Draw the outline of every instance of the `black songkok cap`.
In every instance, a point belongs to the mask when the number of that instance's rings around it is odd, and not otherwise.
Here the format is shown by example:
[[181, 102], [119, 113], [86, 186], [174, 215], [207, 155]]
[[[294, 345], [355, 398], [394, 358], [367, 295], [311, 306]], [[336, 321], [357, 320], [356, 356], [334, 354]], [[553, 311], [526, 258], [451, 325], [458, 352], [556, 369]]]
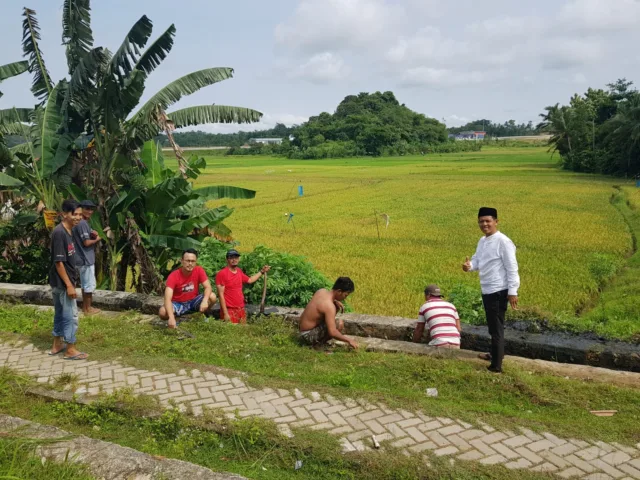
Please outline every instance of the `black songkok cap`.
[[495, 208], [485, 207], [481, 207], [479, 210], [478, 214], [478, 218], [486, 216], [491, 216], [497, 219], [498, 217], [497, 211]]

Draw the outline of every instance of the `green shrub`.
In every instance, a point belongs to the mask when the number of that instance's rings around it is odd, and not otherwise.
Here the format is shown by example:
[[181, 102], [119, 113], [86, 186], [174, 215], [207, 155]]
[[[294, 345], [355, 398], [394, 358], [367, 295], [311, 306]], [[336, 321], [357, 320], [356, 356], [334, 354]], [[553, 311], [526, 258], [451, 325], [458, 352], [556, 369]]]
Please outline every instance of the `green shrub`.
[[461, 322], [476, 325], [481, 325], [485, 323], [484, 313], [481, 294], [479, 289], [463, 284], [456, 284], [447, 296], [447, 300], [454, 304], [459, 314]]
[[[281, 252], [276, 252], [264, 246], [257, 246], [252, 252], [244, 253], [241, 258], [239, 267], [249, 276], [255, 274], [265, 263], [272, 267], [268, 275], [266, 304], [275, 306], [302, 307], [306, 305], [316, 291], [321, 288], [329, 288], [330, 284], [328, 279], [314, 268], [312, 264], [303, 257]], [[232, 246], [209, 237], [204, 241], [199, 253], [199, 262], [213, 281], [217, 272], [226, 266], [226, 252]], [[247, 302], [251, 304], [259, 304], [262, 296], [262, 281], [258, 281], [254, 285], [245, 287], [245, 297]]]
[[49, 233], [44, 227], [43, 219], [36, 214], [30, 212], [24, 213], [20, 212], [13, 219], [0, 223], [0, 245], [4, 253], [0, 258], [0, 282], [45, 285], [48, 281], [48, 275], [51, 263], [48, 245], [49, 241]]

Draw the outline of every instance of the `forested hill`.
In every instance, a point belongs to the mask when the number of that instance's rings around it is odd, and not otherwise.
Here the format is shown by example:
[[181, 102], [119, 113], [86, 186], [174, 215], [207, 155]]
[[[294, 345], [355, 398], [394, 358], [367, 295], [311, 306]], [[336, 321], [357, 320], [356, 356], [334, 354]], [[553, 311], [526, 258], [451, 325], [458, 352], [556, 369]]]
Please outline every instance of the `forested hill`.
[[392, 92], [377, 92], [346, 96], [338, 106], [334, 114], [324, 112], [317, 116], [312, 117], [294, 131], [292, 145], [302, 151], [313, 148], [334, 147], [358, 154], [379, 155], [395, 151], [402, 153], [426, 148], [426, 146], [437, 144], [447, 141], [447, 133], [446, 126], [438, 121], [415, 112], [404, 105], [399, 103]]

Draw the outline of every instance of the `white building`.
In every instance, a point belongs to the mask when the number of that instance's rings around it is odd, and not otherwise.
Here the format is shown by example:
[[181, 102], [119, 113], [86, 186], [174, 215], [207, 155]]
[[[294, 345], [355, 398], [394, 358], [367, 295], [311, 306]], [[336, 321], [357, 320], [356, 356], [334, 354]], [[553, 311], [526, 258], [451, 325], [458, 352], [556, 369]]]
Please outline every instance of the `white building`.
[[258, 144], [256, 143], [265, 144], [276, 144], [278, 145], [282, 143], [282, 138], [252, 138], [247, 142], [250, 144]]

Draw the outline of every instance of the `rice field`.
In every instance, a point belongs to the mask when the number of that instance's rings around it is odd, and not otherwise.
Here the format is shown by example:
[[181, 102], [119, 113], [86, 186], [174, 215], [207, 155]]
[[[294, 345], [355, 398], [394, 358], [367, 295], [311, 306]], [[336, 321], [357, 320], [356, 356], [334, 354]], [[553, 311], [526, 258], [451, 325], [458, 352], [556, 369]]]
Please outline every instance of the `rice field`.
[[[477, 273], [462, 273], [461, 264], [466, 256], [472, 256], [481, 234], [475, 222], [479, 206], [492, 206], [498, 208], [501, 230], [516, 243], [521, 277], [520, 305], [527, 310], [571, 315], [589, 305], [597, 294], [598, 282], [592, 266], [603, 259], [621, 265], [632, 249], [632, 238], [621, 214], [610, 202], [617, 180], [562, 171], [544, 148], [495, 148], [480, 152], [373, 159], [291, 160], [281, 158], [209, 156], [207, 170], [198, 180], [198, 185], [230, 184], [257, 190], [255, 200], [228, 200], [224, 203], [237, 209], [226, 223], [232, 230], [241, 250], [248, 250], [259, 244], [305, 256], [330, 279], [345, 274], [355, 281], [356, 291], [349, 300], [355, 312], [415, 317], [426, 284], [438, 283], [445, 292], [462, 283], [479, 289]], [[293, 223], [287, 221], [287, 213], [294, 213]], [[300, 184], [304, 190], [302, 198], [297, 194]], [[390, 216], [388, 228], [382, 214]]]

